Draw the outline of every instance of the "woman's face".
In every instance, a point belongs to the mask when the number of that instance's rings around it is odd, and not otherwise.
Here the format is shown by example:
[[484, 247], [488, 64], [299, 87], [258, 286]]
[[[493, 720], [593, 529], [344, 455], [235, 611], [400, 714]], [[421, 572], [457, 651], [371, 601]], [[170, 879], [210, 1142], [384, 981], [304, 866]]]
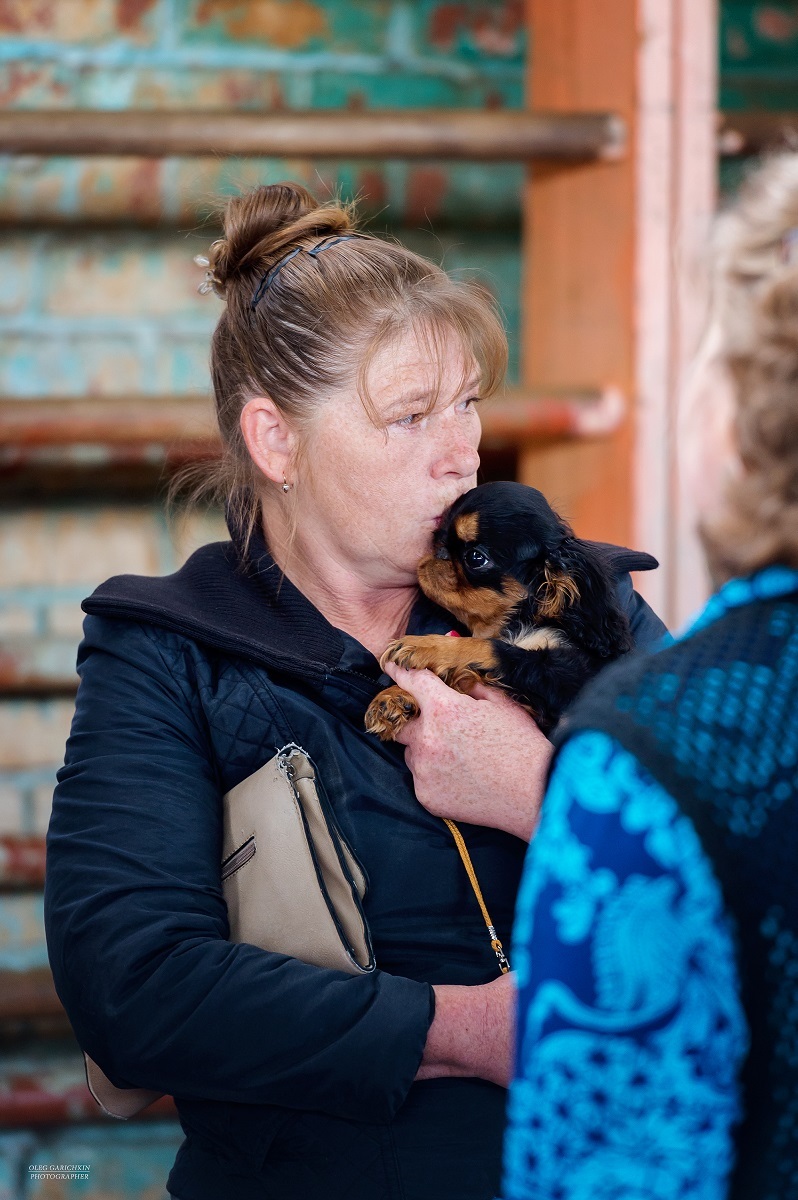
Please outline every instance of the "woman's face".
[[[418, 561], [430, 549], [433, 532], [444, 510], [459, 496], [475, 485], [481, 424], [476, 409], [479, 393], [479, 373], [476, 363], [464, 362], [462, 346], [453, 334], [443, 350], [444, 371], [439, 381], [436, 366], [411, 334], [378, 352], [369, 369], [368, 388], [376, 421], [371, 419], [354, 387], [325, 399], [306, 436], [302, 461], [295, 478], [298, 540], [305, 553], [331, 555], [369, 585], [401, 586], [415, 580]], [[423, 414], [439, 383], [437, 402], [431, 412]]]

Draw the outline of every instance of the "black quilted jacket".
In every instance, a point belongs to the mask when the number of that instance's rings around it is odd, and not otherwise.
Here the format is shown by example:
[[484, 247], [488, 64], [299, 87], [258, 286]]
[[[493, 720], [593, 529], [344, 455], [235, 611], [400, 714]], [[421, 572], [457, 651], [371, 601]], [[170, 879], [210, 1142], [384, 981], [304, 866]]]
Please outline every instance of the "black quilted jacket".
[[[477, 905], [448, 830], [417, 804], [401, 747], [382, 744], [363, 730], [364, 709], [382, 685], [378, 663], [357, 641], [333, 627], [276, 569], [257, 534], [244, 570], [232, 542], [204, 546], [175, 576], [159, 579], [124, 576], [108, 581], [83, 604], [87, 615], [78, 660], [81, 683], [48, 835], [45, 919], [53, 976], [80, 1043], [118, 1085], [144, 1086], [174, 1094], [186, 1136], [167, 1184], [181, 1200], [335, 1200], [489, 1200], [497, 1187], [505, 1092], [478, 1079], [413, 1082], [433, 1012], [433, 983], [479, 984], [496, 976], [496, 964]], [[228, 941], [227, 915], [220, 885], [220, 796], [293, 740], [309, 751], [337, 817], [370, 878], [365, 904], [379, 969], [370, 976], [350, 977]], [[486, 828], [462, 827], [499, 936], [508, 944], [525, 844]], [[653, 564], [615, 551], [618, 577], [639, 641], [652, 641], [664, 627], [636, 595], [625, 571]], [[411, 617], [411, 632], [446, 632], [453, 620], [421, 597]]]

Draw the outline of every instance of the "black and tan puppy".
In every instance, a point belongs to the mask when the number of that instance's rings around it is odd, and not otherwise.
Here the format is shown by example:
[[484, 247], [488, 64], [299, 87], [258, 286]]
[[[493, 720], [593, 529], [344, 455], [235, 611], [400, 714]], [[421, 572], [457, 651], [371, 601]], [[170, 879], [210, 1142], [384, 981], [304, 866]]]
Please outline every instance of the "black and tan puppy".
[[[456, 690], [467, 693], [477, 680], [501, 686], [530, 712], [544, 732], [549, 732], [586, 681], [606, 664], [632, 647], [628, 618], [616, 600], [612, 572], [599, 547], [575, 537], [569, 525], [554, 512], [540, 491], [514, 482], [494, 482], [474, 488], [454, 502], [435, 534], [432, 553], [419, 563], [419, 580], [424, 593], [470, 630], [471, 638], [446, 635], [406, 636], [392, 643], [381, 658], [409, 668], [428, 668]], [[384, 740], [392, 740], [406, 722], [419, 713], [414, 699], [396, 685], [377, 695], [366, 713], [366, 728]]]

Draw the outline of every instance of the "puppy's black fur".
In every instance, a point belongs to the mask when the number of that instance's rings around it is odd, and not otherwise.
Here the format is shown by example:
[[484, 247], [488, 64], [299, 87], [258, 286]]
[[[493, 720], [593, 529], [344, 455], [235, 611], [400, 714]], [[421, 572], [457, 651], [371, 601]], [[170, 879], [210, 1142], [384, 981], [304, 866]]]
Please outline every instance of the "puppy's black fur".
[[[495, 482], [472, 489], [451, 506], [434, 538], [433, 552], [419, 564], [419, 581], [424, 592], [470, 630], [471, 639], [434, 636], [401, 638], [390, 646], [381, 661], [391, 660], [405, 666], [429, 668], [458, 690], [467, 692], [477, 679], [501, 685], [532, 714], [544, 732], [549, 732], [585, 682], [604, 665], [632, 648], [628, 618], [617, 602], [610, 569], [599, 548], [578, 538], [538, 490], [513, 482]], [[397, 687], [379, 694], [367, 713], [367, 727], [387, 741], [418, 711], [410, 696]]]

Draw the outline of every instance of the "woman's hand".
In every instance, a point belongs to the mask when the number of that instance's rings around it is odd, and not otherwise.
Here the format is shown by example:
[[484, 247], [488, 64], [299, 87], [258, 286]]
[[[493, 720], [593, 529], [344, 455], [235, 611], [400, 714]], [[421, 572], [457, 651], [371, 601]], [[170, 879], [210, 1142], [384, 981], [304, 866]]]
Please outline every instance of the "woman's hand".
[[502, 829], [529, 842], [536, 826], [553, 748], [526, 711], [499, 689], [477, 685], [469, 696], [454, 691], [428, 670], [410, 671], [388, 662], [384, 668], [394, 681], [413, 695], [420, 708], [420, 715], [406, 725], [396, 739], [406, 746], [406, 762], [413, 775], [417, 800], [436, 816]]
[[506, 974], [487, 984], [473, 986], [435, 985], [435, 1015], [429, 1030], [423, 1058], [415, 1079], [420, 1080], [447, 1076], [476, 1077], [507, 1087], [511, 1078], [514, 1047], [516, 993], [513, 974]]

